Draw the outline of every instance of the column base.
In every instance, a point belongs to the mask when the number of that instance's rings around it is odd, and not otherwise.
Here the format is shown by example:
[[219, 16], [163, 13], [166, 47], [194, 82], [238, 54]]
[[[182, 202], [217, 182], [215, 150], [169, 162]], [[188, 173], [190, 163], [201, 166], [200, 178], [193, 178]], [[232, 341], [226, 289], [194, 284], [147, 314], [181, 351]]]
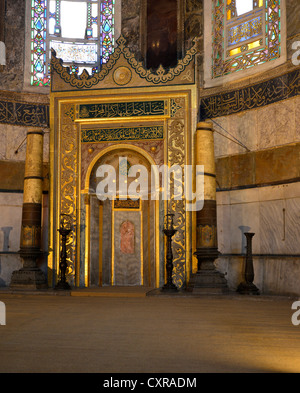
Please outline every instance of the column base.
[[215, 269], [214, 261], [211, 259], [207, 259], [199, 262], [199, 268], [196, 274], [192, 275], [189, 283], [187, 289], [187, 291], [197, 294], [221, 294], [226, 293], [229, 291], [226, 280], [224, 274], [223, 274]]
[[214, 271], [210, 270], [201, 270], [191, 277], [190, 281], [187, 288], [187, 291], [197, 294], [221, 294], [226, 293], [229, 291], [226, 280], [223, 274], [215, 270]]
[[240, 283], [237, 289], [237, 292], [241, 294], [252, 295], [260, 295], [259, 290], [253, 283], [244, 281]]
[[24, 290], [28, 289], [30, 290], [43, 289], [47, 289], [48, 287], [45, 275], [41, 270], [37, 268], [31, 269], [22, 269], [13, 271], [11, 279], [10, 288], [15, 289], [20, 289]]

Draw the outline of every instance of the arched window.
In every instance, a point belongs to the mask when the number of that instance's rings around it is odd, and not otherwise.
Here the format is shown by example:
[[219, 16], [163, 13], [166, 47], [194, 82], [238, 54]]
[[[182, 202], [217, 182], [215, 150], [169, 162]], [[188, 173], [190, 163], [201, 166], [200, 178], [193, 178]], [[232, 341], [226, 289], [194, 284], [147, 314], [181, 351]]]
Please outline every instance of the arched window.
[[31, 63], [30, 76], [30, 84], [33, 86], [49, 86], [50, 82], [50, 66], [51, 48], [55, 49], [57, 57], [62, 59], [65, 66], [70, 66], [70, 72], [80, 73], [84, 67], [90, 74], [97, 71], [101, 65], [107, 61], [114, 48], [115, 38], [115, 0], [31, 0], [31, 24], [30, 28], [31, 34], [30, 63]]
[[[285, 61], [285, 27], [284, 18], [285, 12], [284, 0], [206, 0], [206, 4], [210, 10], [210, 23], [206, 27], [206, 36], [210, 35], [210, 55], [211, 59], [210, 66], [206, 68], [206, 81], [210, 81], [212, 85], [217, 84], [223, 81], [236, 79], [240, 77], [244, 77], [248, 70], [248, 74], [258, 71], [258, 65], [269, 64], [270, 67], [280, 64]], [[209, 53], [207, 46], [206, 53]]]

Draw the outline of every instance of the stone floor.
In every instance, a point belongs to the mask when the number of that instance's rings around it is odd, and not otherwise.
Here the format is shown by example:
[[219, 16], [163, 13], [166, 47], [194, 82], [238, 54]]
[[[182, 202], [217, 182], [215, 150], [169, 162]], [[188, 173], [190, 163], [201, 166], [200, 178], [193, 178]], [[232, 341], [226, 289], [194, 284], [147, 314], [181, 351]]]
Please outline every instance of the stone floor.
[[294, 311], [290, 308], [296, 299], [280, 297], [256, 296], [245, 296], [236, 294], [191, 296], [149, 296], [149, 288], [114, 288], [103, 290], [76, 290], [69, 292], [56, 292], [52, 291], [28, 292], [0, 290], [0, 300], [6, 304], [6, 325], [0, 326], [0, 373], [20, 372], [25, 373], [85, 373], [227, 373], [247, 373], [300, 372], [300, 326], [294, 326], [290, 320]]

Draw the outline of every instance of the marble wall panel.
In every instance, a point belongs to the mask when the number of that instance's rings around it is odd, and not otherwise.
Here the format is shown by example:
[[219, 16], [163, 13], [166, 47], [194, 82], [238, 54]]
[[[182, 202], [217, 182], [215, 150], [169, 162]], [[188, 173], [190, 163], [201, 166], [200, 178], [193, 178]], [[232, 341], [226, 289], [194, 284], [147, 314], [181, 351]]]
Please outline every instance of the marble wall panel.
[[295, 97], [294, 99], [286, 100], [279, 103], [274, 104], [275, 110], [275, 120], [276, 124], [274, 132], [275, 136], [275, 145], [277, 146], [294, 142], [295, 140], [295, 128], [296, 124], [295, 113]]
[[[0, 152], [0, 159], [8, 160], [13, 161], [25, 161], [26, 157], [26, 137], [28, 129], [27, 127], [16, 126], [10, 125], [5, 125], [1, 124], [0, 127], [0, 135], [1, 139]], [[47, 130], [44, 134], [43, 143], [43, 162], [49, 162], [49, 133]], [[18, 150], [17, 154], [16, 152], [17, 148]]]
[[285, 190], [288, 186], [289, 190], [293, 189], [295, 184], [298, 184], [296, 183], [292, 183], [290, 184], [283, 185], [264, 187], [260, 187], [257, 189], [258, 193], [258, 199], [261, 201], [266, 201], [281, 200], [287, 198], [285, 197], [290, 197], [285, 194]]
[[254, 167], [254, 155], [250, 153], [250, 154], [235, 155], [230, 157], [231, 173], [231, 178], [230, 187], [237, 187], [242, 183], [250, 185], [255, 183], [255, 173], [253, 169]]
[[90, 226], [91, 224], [90, 233], [90, 251], [91, 249], [90, 256], [90, 284], [99, 286], [99, 273], [100, 275], [99, 266], [99, 199], [95, 196], [90, 196]]
[[9, 254], [0, 254], [0, 287], [8, 287], [11, 281], [12, 272], [15, 270], [19, 270], [23, 265], [22, 261], [19, 255], [15, 254], [7, 255]]
[[300, 32], [300, 4], [298, 0], [286, 0], [286, 5], [287, 25], [287, 37], [291, 37], [295, 35]]
[[[247, 147], [250, 151], [257, 150], [258, 145], [257, 136], [258, 127], [257, 126], [257, 111], [248, 111], [242, 112], [238, 114], [229, 116], [228, 125], [228, 130], [230, 134]], [[236, 143], [232, 142], [228, 144], [228, 154], [244, 154], [247, 150], [243, 147]]]
[[[280, 274], [277, 281], [277, 287], [272, 288], [272, 280], [269, 280], [269, 290], [273, 289], [274, 293], [281, 293], [287, 295], [296, 296], [300, 295], [299, 285], [300, 273], [300, 258], [292, 258], [290, 259], [282, 259], [272, 262], [275, 264], [280, 264]], [[265, 282], [268, 282], [267, 278]]]
[[254, 203], [237, 204], [231, 205], [230, 214], [231, 218], [229, 227], [227, 227], [230, 232], [230, 245], [231, 253], [240, 253], [244, 254], [246, 251], [246, 238], [244, 234], [246, 232], [254, 232], [255, 234], [252, 244], [253, 249], [253, 253], [260, 253], [260, 244], [261, 230], [259, 218], [259, 202], [252, 202]]
[[[149, 252], [150, 258], [150, 262], [148, 259], [150, 270], [150, 275], [149, 273], [150, 279], [149, 286], [155, 287], [156, 280], [156, 261], [155, 244], [156, 238], [155, 240], [156, 235], [155, 218], [155, 202], [153, 201], [149, 201], [150, 205], [150, 215], [148, 218], [150, 222], [150, 240], [149, 244], [150, 254]], [[158, 261], [157, 261], [158, 264], [160, 262]]]
[[300, 141], [300, 96], [299, 96], [295, 98], [295, 141]]
[[285, 216], [284, 229], [284, 253], [289, 254], [300, 254], [300, 241], [299, 243], [300, 235], [300, 198], [295, 198], [291, 199], [287, 199], [285, 202]]
[[284, 215], [285, 203], [281, 200], [276, 201], [271, 201], [261, 202], [260, 207], [260, 232], [261, 252], [265, 254], [277, 254], [284, 253]]
[[6, 128], [8, 127], [4, 124], [0, 124], [0, 141], [1, 139], [0, 148], [0, 160], [1, 160], [5, 159], [6, 155], [6, 151], [7, 137], [7, 133]]
[[[142, 245], [141, 240], [141, 213], [133, 211], [128, 212], [126, 211], [119, 211], [115, 210], [114, 215], [114, 265], [114, 284], [120, 286], [141, 285], [141, 249]], [[120, 231], [122, 224], [128, 220], [133, 224], [134, 232], [134, 245], [133, 252], [127, 253], [122, 252], [122, 235]]]
[[221, 117], [214, 119], [215, 124], [213, 124], [215, 132], [214, 133], [214, 145], [215, 157], [219, 157], [229, 155], [229, 143], [233, 143], [229, 141], [227, 137], [229, 136], [223, 129], [227, 130], [228, 132], [228, 127], [229, 117]]
[[[257, 287], [262, 295], [300, 296], [299, 280], [300, 274], [300, 258], [281, 258], [259, 257], [253, 257], [254, 279], [254, 283]], [[240, 282], [244, 280], [245, 257], [229, 256], [231, 257], [221, 257], [215, 262], [216, 267], [220, 272], [224, 273], [227, 281], [228, 288], [235, 292]]]
[[295, 48], [293, 47], [294, 43], [295, 42], [300, 41], [300, 28], [299, 28], [296, 34], [288, 38], [287, 39], [287, 49], [286, 47], [287, 53], [287, 60], [291, 60], [293, 57], [295, 53]]
[[112, 250], [111, 244], [112, 234], [111, 226], [112, 220], [112, 213], [111, 215], [112, 204], [110, 200], [104, 200], [103, 203], [103, 217], [102, 226], [103, 224], [102, 233], [102, 277], [103, 285], [111, 285], [111, 264], [112, 254], [111, 256]]
[[231, 187], [231, 157], [223, 157], [218, 160], [216, 160], [216, 179], [217, 189], [227, 189]]
[[[5, 158], [6, 160], [21, 161], [25, 161], [26, 157], [26, 142], [27, 128], [15, 126], [7, 125], [6, 130], [6, 149]], [[18, 154], [15, 153], [18, 148]]]
[[256, 155], [255, 164], [255, 174], [256, 184], [263, 184], [282, 181], [293, 179], [299, 177], [299, 155], [300, 145], [292, 144], [294, 145], [287, 145], [277, 149], [271, 149], [258, 151]]
[[220, 192], [217, 193], [217, 208], [219, 251], [224, 254], [237, 253], [245, 253], [245, 240], [242, 236], [242, 232], [249, 231], [256, 233], [253, 239], [253, 254], [284, 254], [291, 255], [300, 254], [300, 245], [298, 240], [300, 237], [300, 183], [292, 183], [290, 184], [268, 187], [262, 187], [250, 189]]
[[49, 150], [50, 146], [49, 142], [50, 134], [48, 131], [44, 133], [43, 142], [43, 161], [44, 163], [48, 163], [49, 161]]
[[270, 105], [259, 109], [257, 116], [257, 120], [258, 118], [257, 124], [258, 128], [257, 132], [258, 138], [258, 149], [264, 149], [272, 147], [276, 145], [275, 137], [276, 123], [276, 109], [275, 105]]
[[281, 186], [277, 186], [281, 188], [282, 188], [282, 194], [284, 199], [292, 198], [296, 198], [300, 197], [300, 183], [298, 182], [295, 183], [285, 184]]
[[22, 214], [23, 194], [15, 193], [0, 193], [0, 215], [1, 219], [0, 226], [0, 252], [18, 252], [20, 248], [20, 238], [21, 222]]
[[300, 294], [299, 286], [300, 268], [300, 258], [269, 258], [263, 261], [264, 275], [264, 279], [262, 292], [266, 294], [275, 295], [280, 295], [299, 296]]
[[[275, 103], [264, 107], [222, 117], [215, 118], [214, 120], [217, 124], [214, 124], [215, 134], [215, 158], [232, 155], [241, 155], [248, 151], [236, 143], [226, 138], [236, 139], [247, 147], [251, 151], [256, 151], [293, 143], [300, 140], [300, 115], [299, 102], [300, 98], [298, 96]], [[224, 136], [219, 135], [219, 133], [223, 134]], [[217, 125], [219, 124], [222, 128]]]
[[231, 232], [232, 231], [228, 230], [230, 224], [231, 218], [231, 208], [229, 204], [227, 205], [218, 205], [217, 208], [217, 214], [218, 236], [218, 249], [221, 253], [225, 254], [227, 253], [231, 253]]

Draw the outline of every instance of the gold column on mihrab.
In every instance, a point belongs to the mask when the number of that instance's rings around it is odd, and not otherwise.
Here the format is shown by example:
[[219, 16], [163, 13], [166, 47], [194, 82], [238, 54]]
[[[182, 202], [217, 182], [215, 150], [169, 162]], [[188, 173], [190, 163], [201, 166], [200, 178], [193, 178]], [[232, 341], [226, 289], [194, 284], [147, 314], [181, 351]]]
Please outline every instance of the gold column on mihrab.
[[22, 221], [21, 238], [21, 250], [25, 251], [31, 249], [39, 250], [41, 245], [41, 220], [42, 198], [43, 174], [43, 131], [31, 129], [27, 133], [27, 142], [25, 168], [23, 203]]
[[213, 126], [211, 122], [206, 121], [197, 123], [196, 138], [196, 150], [195, 155], [196, 161], [196, 165], [204, 165], [204, 204], [202, 210], [196, 212], [196, 255], [198, 259], [198, 270], [199, 268], [199, 263], [208, 259], [214, 259], [218, 256], [217, 231], [216, 202], [216, 176], [214, 150], [214, 135]]

